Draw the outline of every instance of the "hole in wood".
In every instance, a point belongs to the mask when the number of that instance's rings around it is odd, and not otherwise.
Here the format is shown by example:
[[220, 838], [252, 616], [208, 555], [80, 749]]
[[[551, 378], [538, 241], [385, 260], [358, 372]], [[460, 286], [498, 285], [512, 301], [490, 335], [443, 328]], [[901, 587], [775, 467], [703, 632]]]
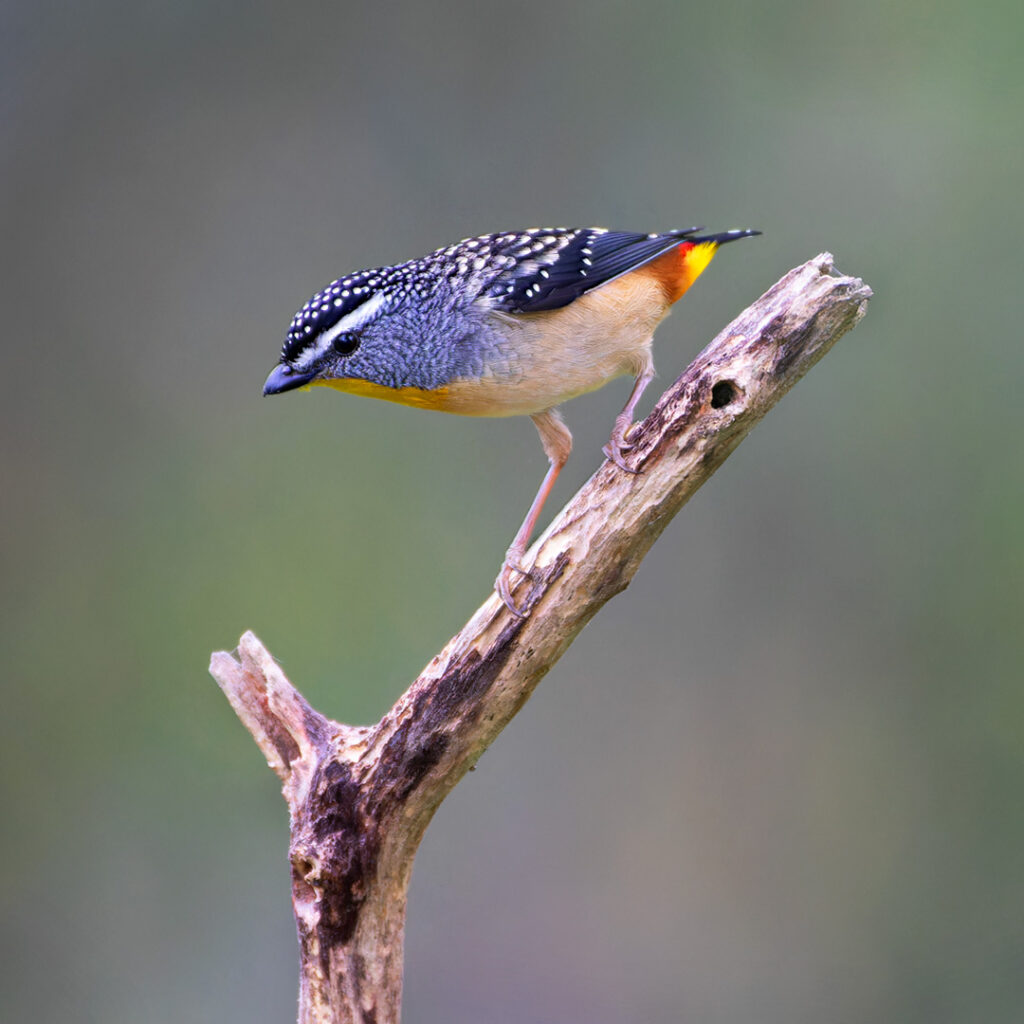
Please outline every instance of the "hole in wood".
[[736, 399], [738, 389], [734, 382], [727, 380], [723, 380], [714, 384], [711, 393], [711, 407], [717, 409], [723, 408]]

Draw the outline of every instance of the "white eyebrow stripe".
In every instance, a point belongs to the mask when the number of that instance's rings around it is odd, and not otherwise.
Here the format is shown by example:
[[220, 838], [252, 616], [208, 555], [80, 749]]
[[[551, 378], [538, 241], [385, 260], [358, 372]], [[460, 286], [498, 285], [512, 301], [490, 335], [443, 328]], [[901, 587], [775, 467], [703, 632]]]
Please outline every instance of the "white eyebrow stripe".
[[344, 332], [354, 330], [375, 317], [378, 311], [385, 302], [384, 292], [376, 292], [371, 298], [343, 317], [323, 333], [318, 341], [318, 350], [325, 346], [330, 346], [337, 337]]
[[377, 292], [373, 296], [346, 315], [318, 336], [315, 343], [306, 347], [294, 365], [301, 371], [309, 370], [329, 351], [334, 341], [340, 334], [357, 329], [374, 318], [385, 301], [385, 293]]

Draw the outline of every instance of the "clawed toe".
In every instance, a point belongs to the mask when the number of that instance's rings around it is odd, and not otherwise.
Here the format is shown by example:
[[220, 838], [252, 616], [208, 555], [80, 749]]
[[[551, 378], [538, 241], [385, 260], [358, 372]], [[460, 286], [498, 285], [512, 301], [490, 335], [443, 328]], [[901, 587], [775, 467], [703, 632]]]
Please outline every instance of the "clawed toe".
[[633, 443], [613, 436], [610, 440], [602, 449], [603, 454], [619, 468], [625, 472], [632, 474], [639, 474], [639, 470], [628, 465], [625, 460], [624, 455], [636, 447]]
[[623, 452], [629, 450], [629, 447], [620, 447], [612, 442], [608, 442], [602, 449], [603, 454], [619, 468], [628, 473], [636, 473], [636, 471], [626, 463], [623, 456]]
[[636, 474], [640, 471], [628, 465], [625, 461], [624, 455], [635, 448], [635, 441], [631, 440], [637, 433], [639, 425], [626, 421], [617, 423], [609, 441], [602, 449], [605, 456], [624, 472]]
[[507, 557], [495, 581], [495, 590], [502, 601], [512, 614], [520, 618], [525, 618], [527, 614], [526, 610], [521, 610], [516, 604], [512, 593], [513, 581], [513, 573], [528, 579], [534, 579], [532, 571], [527, 569], [520, 564], [519, 558]]

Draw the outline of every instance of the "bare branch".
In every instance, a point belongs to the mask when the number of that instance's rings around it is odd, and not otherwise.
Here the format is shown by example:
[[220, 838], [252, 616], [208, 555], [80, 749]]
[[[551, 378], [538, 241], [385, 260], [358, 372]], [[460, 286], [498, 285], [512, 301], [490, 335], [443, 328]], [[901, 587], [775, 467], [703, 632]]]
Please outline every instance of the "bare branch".
[[293, 900], [302, 952], [299, 1024], [393, 1023], [399, 1020], [406, 892], [415, 851], [437, 806], [527, 700], [536, 685], [602, 605], [628, 585], [642, 559], [670, 520], [764, 415], [865, 312], [870, 290], [862, 281], [836, 274], [830, 254], [823, 254], [792, 271], [730, 324], [700, 355], [664, 395], [634, 436], [636, 476], [605, 463], [562, 511], [526, 557], [537, 569], [516, 601], [530, 610], [527, 618], [515, 618], [493, 594], [375, 727], [355, 728], [328, 720], [309, 706], [251, 632], [242, 637], [239, 661], [225, 653], [213, 654], [210, 670], [282, 782], [292, 821], [291, 856]]

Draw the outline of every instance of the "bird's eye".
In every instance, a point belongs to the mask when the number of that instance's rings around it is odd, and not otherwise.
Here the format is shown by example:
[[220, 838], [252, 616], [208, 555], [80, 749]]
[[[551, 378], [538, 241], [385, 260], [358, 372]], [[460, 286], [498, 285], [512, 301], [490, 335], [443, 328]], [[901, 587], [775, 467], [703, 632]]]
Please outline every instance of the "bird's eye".
[[343, 332], [333, 339], [332, 346], [335, 351], [340, 355], [347, 355], [351, 354], [359, 347], [360, 339], [356, 333], [352, 332]]

